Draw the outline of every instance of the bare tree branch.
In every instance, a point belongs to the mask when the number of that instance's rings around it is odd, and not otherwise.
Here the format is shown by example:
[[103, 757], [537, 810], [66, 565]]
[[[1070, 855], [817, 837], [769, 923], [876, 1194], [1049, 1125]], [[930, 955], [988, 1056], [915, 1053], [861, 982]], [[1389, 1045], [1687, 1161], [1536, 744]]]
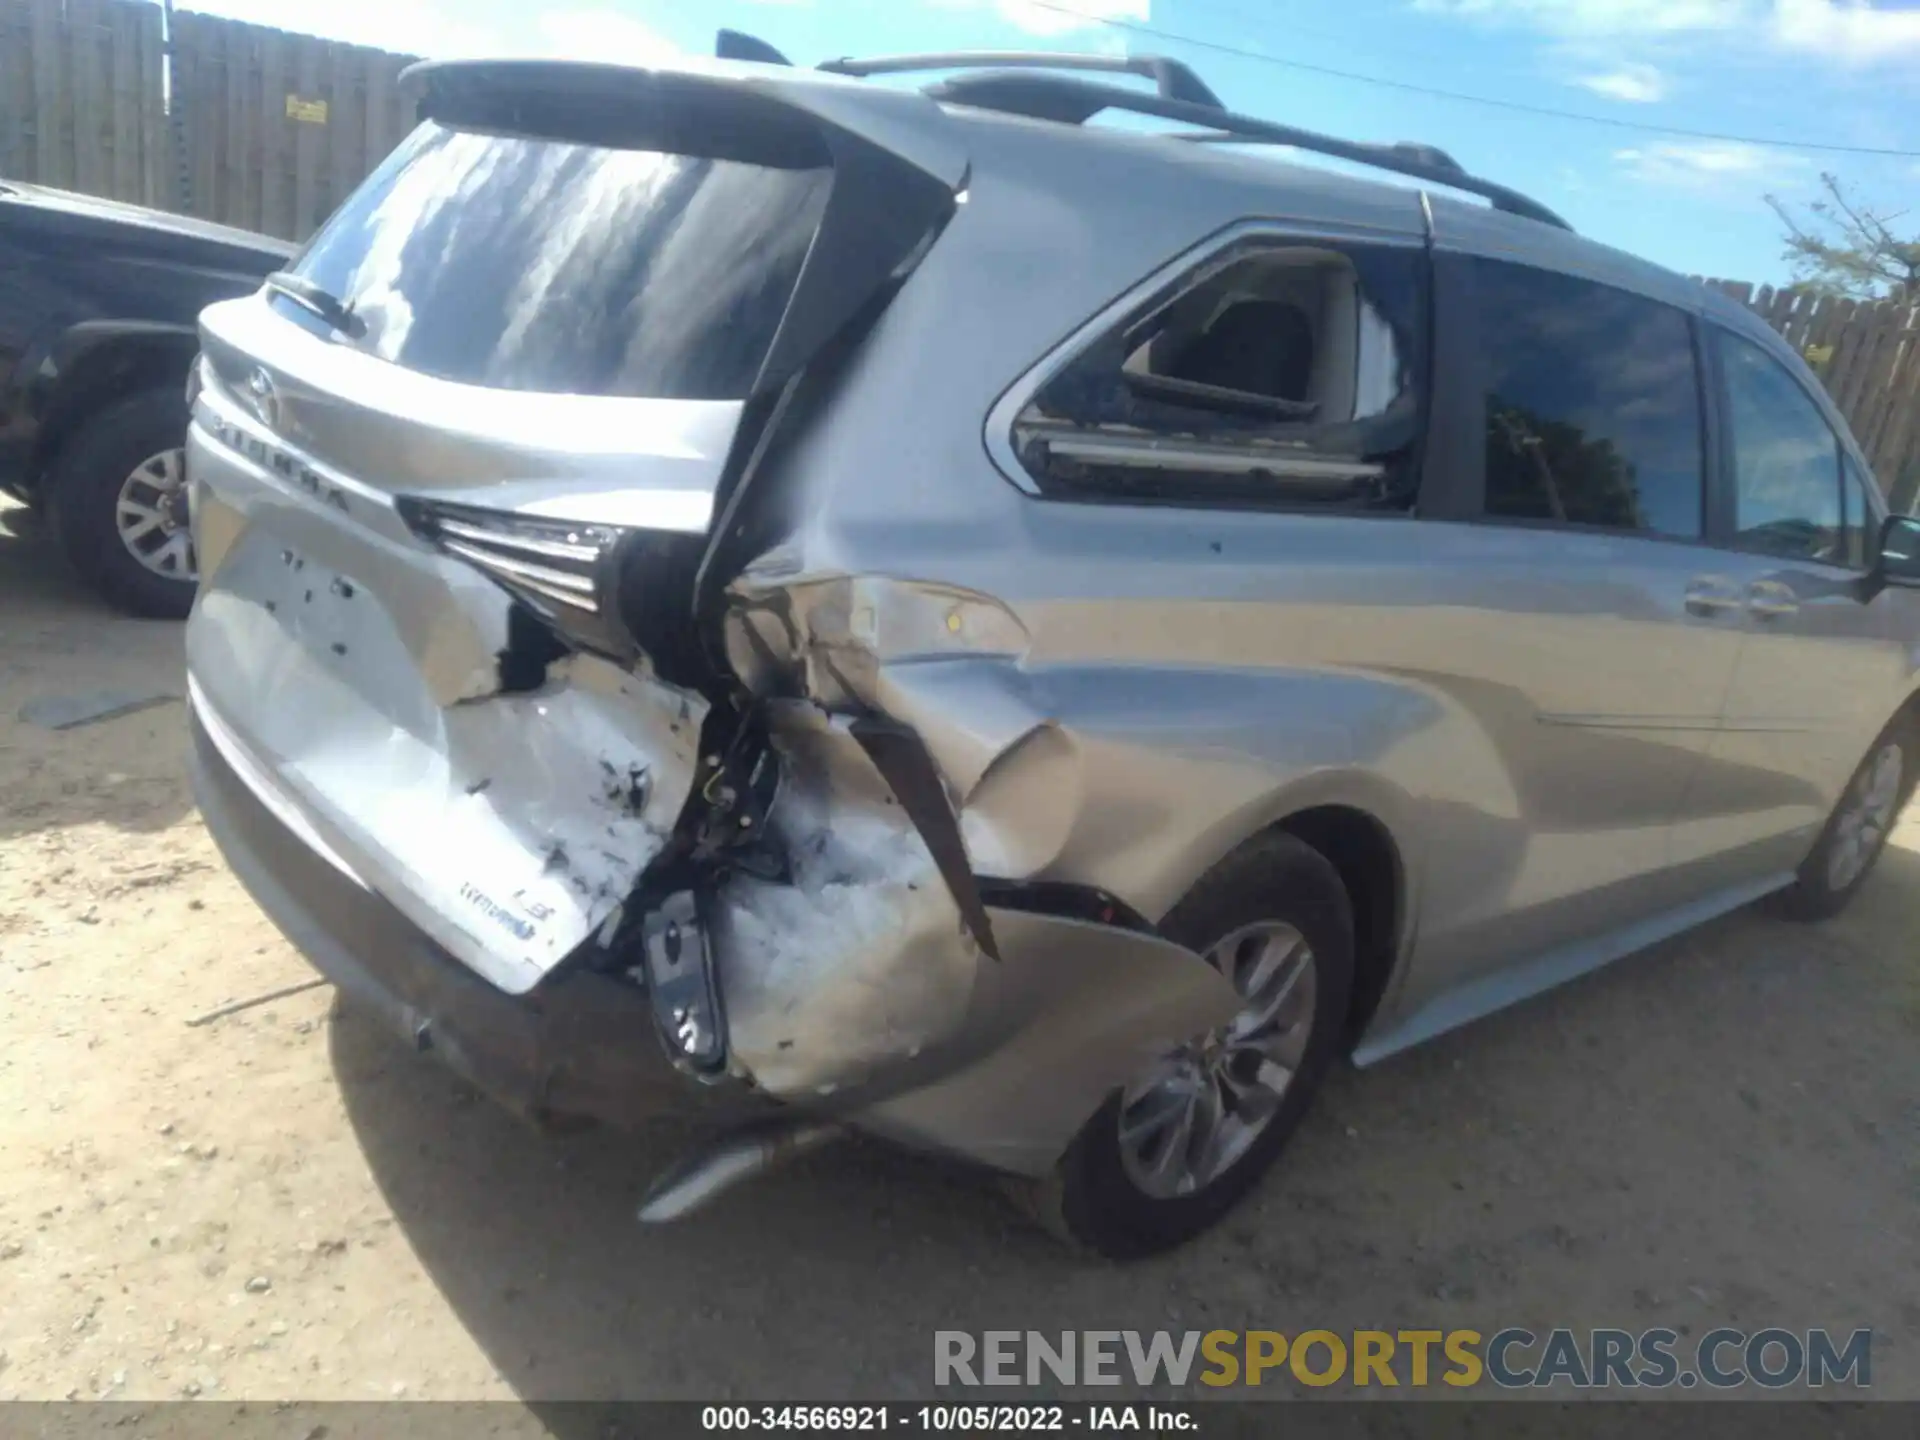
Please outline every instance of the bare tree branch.
[[1831, 173], [1823, 173], [1821, 178], [1834, 203], [1846, 217], [1851, 227], [1849, 237], [1866, 248], [1876, 247], [1891, 248], [1898, 243], [1880, 220], [1870, 211], [1856, 208], [1849, 203], [1836, 176]]
[[1825, 172], [1821, 176], [1823, 195], [1805, 205], [1805, 218], [1771, 193], [1762, 197], [1781, 222], [1785, 231], [1783, 257], [1793, 263], [1796, 286], [1817, 293], [1828, 293], [1862, 299], [1891, 298], [1910, 301], [1920, 300], [1920, 234], [1903, 240], [1893, 228], [1905, 215], [1904, 211], [1888, 214], [1853, 199], [1837, 176]]

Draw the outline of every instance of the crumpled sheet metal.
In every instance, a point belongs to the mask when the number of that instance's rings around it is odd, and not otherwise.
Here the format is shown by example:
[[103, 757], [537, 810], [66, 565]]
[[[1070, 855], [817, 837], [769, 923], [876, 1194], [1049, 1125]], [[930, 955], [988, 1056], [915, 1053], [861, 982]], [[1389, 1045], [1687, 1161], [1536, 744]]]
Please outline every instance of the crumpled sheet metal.
[[750, 687], [764, 694], [798, 692], [830, 710], [881, 714], [914, 730], [941, 773], [977, 873], [1012, 879], [1034, 876], [1060, 857], [1081, 804], [1083, 769], [1079, 743], [1048, 709], [1021, 663], [1030, 640], [1014, 615], [993, 598], [955, 587], [868, 576], [803, 572], [790, 552], [774, 550], [753, 563], [733, 584], [725, 632], [729, 662]]
[[789, 764], [789, 778], [770, 823], [793, 853], [794, 885], [735, 877], [716, 895], [712, 941], [736, 1069], [781, 1100], [907, 1141], [1020, 1173], [1043, 1173], [1110, 1091], [1174, 1043], [1228, 1020], [1240, 1004], [1229, 982], [1200, 956], [1161, 937], [1005, 908], [989, 910], [1002, 958], [990, 961], [974, 944], [929, 852], [851, 733], [849, 722], [799, 701], [775, 707], [771, 731]]
[[[1231, 984], [1199, 955], [1157, 936], [1001, 907], [987, 911], [999, 960], [982, 955], [928, 849], [856, 740], [850, 719], [822, 708], [881, 714], [912, 729], [941, 773], [974, 873], [1019, 880], [1040, 874], [1061, 855], [1080, 807], [1084, 765], [1080, 741], [1036, 703], [1013, 636], [984, 602], [890, 582], [889, 600], [911, 595], [925, 614], [906, 624], [858, 583], [811, 586], [799, 597], [763, 590], [734, 622], [731, 651], [762, 686], [798, 688], [818, 699], [770, 703], [769, 728], [790, 777], [771, 824], [793, 853], [794, 886], [736, 878], [718, 896], [713, 945], [737, 1069], [783, 1100], [890, 1136], [1018, 1173], [1043, 1174], [1108, 1094], [1167, 1048], [1230, 1019], [1239, 1003]], [[916, 642], [956, 632], [973, 653], [933, 655]]]
[[737, 874], [714, 897], [712, 947], [728, 1023], [732, 1063], [764, 1089], [789, 1100], [824, 1097], [919, 1054], [951, 1034], [964, 1015], [981, 958], [930, 853], [844, 721], [806, 704], [778, 706], [770, 729], [787, 762], [787, 779], [768, 824], [792, 857], [792, 885]]
[[854, 1124], [907, 1143], [957, 1154], [1015, 1174], [1042, 1175], [1051, 1167], [1107, 1096], [1180, 1041], [1228, 1022], [1242, 1003], [1228, 979], [1199, 955], [1159, 936], [1037, 913], [994, 908], [991, 913], [1003, 963], [982, 968], [967, 1014], [956, 1027], [946, 1054], [929, 1056], [917, 1076], [847, 1110]]
[[[191, 667], [214, 713], [249, 716], [248, 745], [357, 876], [483, 977], [514, 995], [530, 989], [612, 916], [668, 841], [697, 771], [704, 699], [586, 655], [555, 662], [539, 690], [443, 703], [425, 680], [410, 638], [376, 596], [314, 558], [261, 545], [249, 534], [204, 592], [188, 639]], [[505, 633], [506, 596], [491, 586], [441, 596], [443, 628]]]

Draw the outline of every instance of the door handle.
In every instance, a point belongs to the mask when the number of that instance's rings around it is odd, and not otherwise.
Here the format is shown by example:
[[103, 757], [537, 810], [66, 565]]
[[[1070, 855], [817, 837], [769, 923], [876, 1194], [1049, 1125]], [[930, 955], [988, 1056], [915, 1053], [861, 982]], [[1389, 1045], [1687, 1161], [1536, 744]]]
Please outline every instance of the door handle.
[[1799, 608], [1798, 596], [1791, 586], [1779, 581], [1761, 580], [1753, 583], [1749, 588], [1747, 606], [1750, 613], [1764, 619], [1772, 619], [1795, 614]]
[[1690, 580], [1686, 587], [1684, 601], [1685, 609], [1693, 615], [1711, 616], [1741, 607], [1748, 602], [1743, 599], [1732, 581], [1722, 577], [1706, 576]]

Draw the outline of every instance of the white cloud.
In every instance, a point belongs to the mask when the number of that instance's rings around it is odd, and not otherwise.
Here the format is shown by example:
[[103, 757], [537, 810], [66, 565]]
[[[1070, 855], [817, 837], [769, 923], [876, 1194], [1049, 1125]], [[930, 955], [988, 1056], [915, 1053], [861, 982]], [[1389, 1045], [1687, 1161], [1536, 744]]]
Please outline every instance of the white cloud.
[[1614, 160], [1630, 177], [1648, 184], [1684, 189], [1699, 194], [1734, 194], [1757, 199], [1765, 190], [1800, 180], [1811, 170], [1809, 160], [1770, 147], [1741, 141], [1674, 140], [1614, 151]]
[[1732, 28], [1751, 21], [1755, 10], [1754, 0], [1413, 0], [1415, 9], [1436, 13], [1514, 20], [1556, 34], [1572, 36], [1657, 35]]
[[1772, 26], [1777, 41], [1788, 48], [1813, 52], [1853, 63], [1920, 56], [1920, 8], [1874, 8], [1858, 0], [1776, 0]]
[[1815, 54], [1850, 63], [1898, 60], [1920, 55], [1920, 8], [1871, 4], [1866, 0], [1411, 0], [1415, 10], [1524, 25], [1561, 38], [1641, 38], [1737, 32], [1754, 36], [1790, 52]]
[[1601, 96], [1628, 103], [1650, 103], [1660, 101], [1666, 93], [1666, 79], [1657, 68], [1647, 64], [1626, 62], [1611, 70], [1579, 77], [1575, 83]]

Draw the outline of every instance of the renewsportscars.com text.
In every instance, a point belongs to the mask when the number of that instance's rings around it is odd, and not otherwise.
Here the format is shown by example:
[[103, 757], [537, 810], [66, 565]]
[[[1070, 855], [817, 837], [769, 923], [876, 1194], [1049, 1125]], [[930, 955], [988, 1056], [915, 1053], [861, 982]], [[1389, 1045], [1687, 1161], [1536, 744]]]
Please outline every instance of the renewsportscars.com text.
[[1603, 1389], [1688, 1388], [1871, 1386], [1871, 1331], [1862, 1329], [1837, 1335], [1824, 1329], [1709, 1330], [1695, 1339], [1665, 1327], [1643, 1330], [1555, 1328], [1543, 1334], [1514, 1326], [1489, 1333], [1465, 1329], [1251, 1331], [935, 1331], [934, 1380], [940, 1386], [1149, 1385], [1232, 1387], [1293, 1382], [1312, 1387], [1467, 1387]]

